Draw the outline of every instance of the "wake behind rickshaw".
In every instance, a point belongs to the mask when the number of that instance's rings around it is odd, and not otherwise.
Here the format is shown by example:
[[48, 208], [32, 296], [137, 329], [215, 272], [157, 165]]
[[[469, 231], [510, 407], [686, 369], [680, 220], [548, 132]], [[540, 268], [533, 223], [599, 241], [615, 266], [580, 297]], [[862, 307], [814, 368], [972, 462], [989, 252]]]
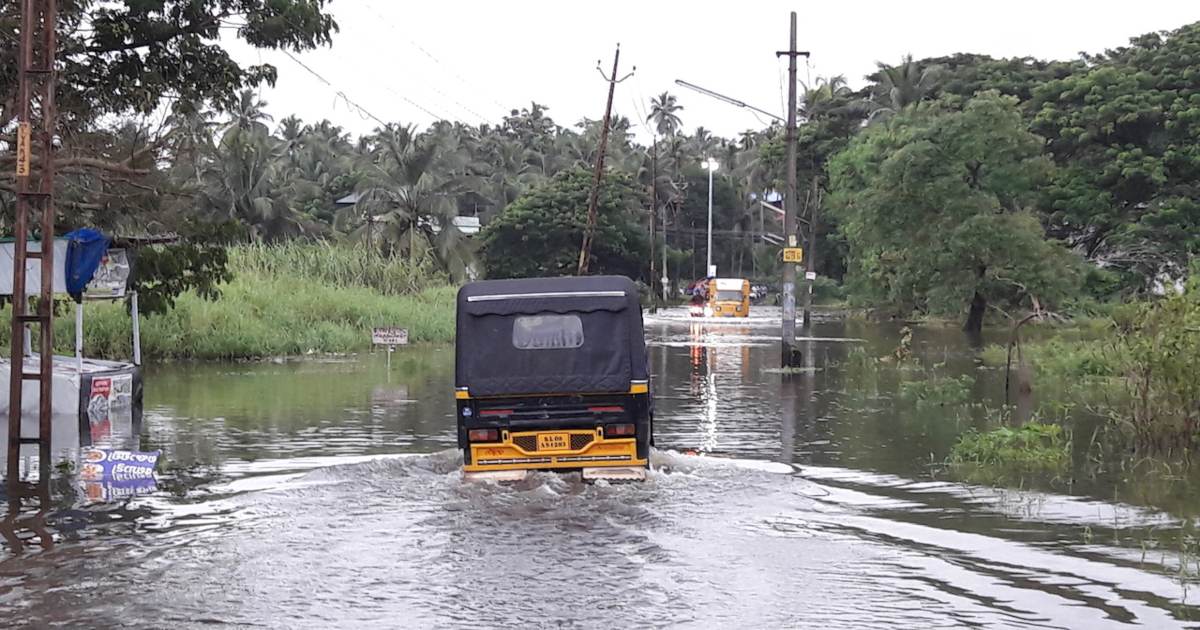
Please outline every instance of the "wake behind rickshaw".
[[582, 471], [585, 479], [643, 479], [647, 469], [653, 429], [649, 376], [638, 291], [632, 280], [618, 275], [481, 281], [465, 285], [458, 293], [456, 339], [456, 394], [458, 446], [463, 450], [465, 475], [472, 478], [521, 479], [531, 470]]

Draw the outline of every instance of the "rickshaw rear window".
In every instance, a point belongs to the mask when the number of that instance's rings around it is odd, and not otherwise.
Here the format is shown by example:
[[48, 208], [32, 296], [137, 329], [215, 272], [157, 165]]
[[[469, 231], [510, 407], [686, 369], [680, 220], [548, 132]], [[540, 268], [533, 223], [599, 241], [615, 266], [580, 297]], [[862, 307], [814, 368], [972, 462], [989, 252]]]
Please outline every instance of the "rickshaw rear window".
[[719, 301], [742, 301], [743, 297], [742, 291], [738, 290], [725, 290], [721, 291], [718, 291], [716, 298]]
[[583, 325], [578, 315], [570, 314], [555, 314], [551, 315], [522, 316], [514, 319], [512, 340], [513, 346], [521, 350], [536, 349], [568, 349], [581, 347], [584, 342]]

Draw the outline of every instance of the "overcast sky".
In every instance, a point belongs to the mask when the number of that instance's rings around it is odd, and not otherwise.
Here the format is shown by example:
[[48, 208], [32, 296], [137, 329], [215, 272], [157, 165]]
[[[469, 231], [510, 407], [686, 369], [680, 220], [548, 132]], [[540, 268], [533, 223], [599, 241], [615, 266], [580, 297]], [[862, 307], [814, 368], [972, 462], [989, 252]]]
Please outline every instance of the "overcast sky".
[[261, 90], [276, 121], [294, 112], [307, 122], [327, 118], [356, 134], [367, 133], [379, 123], [347, 103], [338, 91], [379, 119], [425, 125], [439, 117], [475, 124], [500, 121], [509, 110], [536, 102], [548, 106], [550, 115], [561, 125], [602, 117], [606, 85], [595, 69], [598, 59], [610, 69], [615, 44], [621, 43], [621, 75], [636, 67], [636, 74], [618, 86], [613, 109], [641, 126], [652, 96], [667, 90], [679, 97], [685, 130], [703, 126], [724, 137], [765, 125], [751, 113], [673, 84], [680, 78], [782, 115], [787, 63], [774, 55], [787, 45], [789, 11], [799, 12], [799, 48], [813, 53], [808, 66], [800, 64], [799, 79], [842, 74], [857, 88], [878, 60], [895, 64], [905, 52], [918, 58], [960, 52], [1067, 59], [1121, 45], [1140, 33], [1172, 29], [1200, 19], [1200, 3], [1195, 0], [1103, 0], [867, 1], [787, 2], [772, 0], [708, 3], [656, 0], [591, 2], [547, 1], [462, 1], [336, 0], [330, 5], [340, 28], [332, 47], [298, 55], [297, 59], [333, 84], [332, 88], [281, 53], [233, 46], [235, 56], [245, 63], [270, 62], [280, 70], [277, 86]]

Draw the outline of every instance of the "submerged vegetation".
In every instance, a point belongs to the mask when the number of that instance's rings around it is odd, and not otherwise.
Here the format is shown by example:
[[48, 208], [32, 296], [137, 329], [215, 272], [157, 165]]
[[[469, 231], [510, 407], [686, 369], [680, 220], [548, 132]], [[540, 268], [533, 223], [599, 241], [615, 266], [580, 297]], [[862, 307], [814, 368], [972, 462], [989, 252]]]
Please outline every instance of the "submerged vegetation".
[[982, 432], [970, 430], [962, 435], [951, 451], [949, 462], [952, 466], [969, 466], [998, 468], [1021, 472], [1063, 472], [1070, 462], [1070, 442], [1064, 429], [1060, 425], [1032, 422], [1015, 428], [1004, 426]]
[[899, 392], [899, 398], [903, 401], [920, 405], [958, 405], [966, 403], [969, 399], [973, 380], [970, 376], [964, 375], [956, 378], [932, 376], [919, 380], [901, 382]]

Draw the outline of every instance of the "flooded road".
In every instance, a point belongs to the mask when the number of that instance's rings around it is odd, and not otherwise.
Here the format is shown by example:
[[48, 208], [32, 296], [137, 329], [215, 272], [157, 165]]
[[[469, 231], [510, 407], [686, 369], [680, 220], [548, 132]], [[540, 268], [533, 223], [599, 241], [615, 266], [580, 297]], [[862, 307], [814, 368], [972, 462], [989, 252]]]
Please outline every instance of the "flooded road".
[[[647, 318], [659, 445], [647, 483], [630, 485], [582, 484], [577, 476], [540, 474], [514, 487], [463, 483], [453, 447], [452, 348], [409, 348], [395, 354], [389, 373], [381, 355], [262, 364], [160, 366], [148, 372], [141, 448], [164, 451], [157, 491], [120, 502], [89, 503], [60, 483], [61, 508], [47, 517], [57, 544], [0, 559], [0, 616], [8, 627], [80, 627], [591, 628], [629, 626], [663, 628], [1200, 628], [1194, 590], [1199, 561], [1187, 536], [1196, 506], [1195, 497], [1166, 493], [1147, 496], [1139, 480], [1104, 475], [1028, 482], [1029, 490], [1002, 490], [950, 481], [939, 465], [962, 430], [985, 422], [988, 407], [1003, 403], [1003, 375], [980, 367], [957, 330], [918, 330], [912, 348], [928, 372], [862, 369], [856, 355], [884, 356], [898, 344], [896, 328], [835, 320], [819, 322], [804, 347], [810, 368], [797, 374], [779, 374], [776, 311], [759, 309], [752, 321], [695, 323], [676, 310]], [[971, 392], [964, 404], [914, 404], [898, 395], [902, 382], [932, 375], [963, 377]]]

